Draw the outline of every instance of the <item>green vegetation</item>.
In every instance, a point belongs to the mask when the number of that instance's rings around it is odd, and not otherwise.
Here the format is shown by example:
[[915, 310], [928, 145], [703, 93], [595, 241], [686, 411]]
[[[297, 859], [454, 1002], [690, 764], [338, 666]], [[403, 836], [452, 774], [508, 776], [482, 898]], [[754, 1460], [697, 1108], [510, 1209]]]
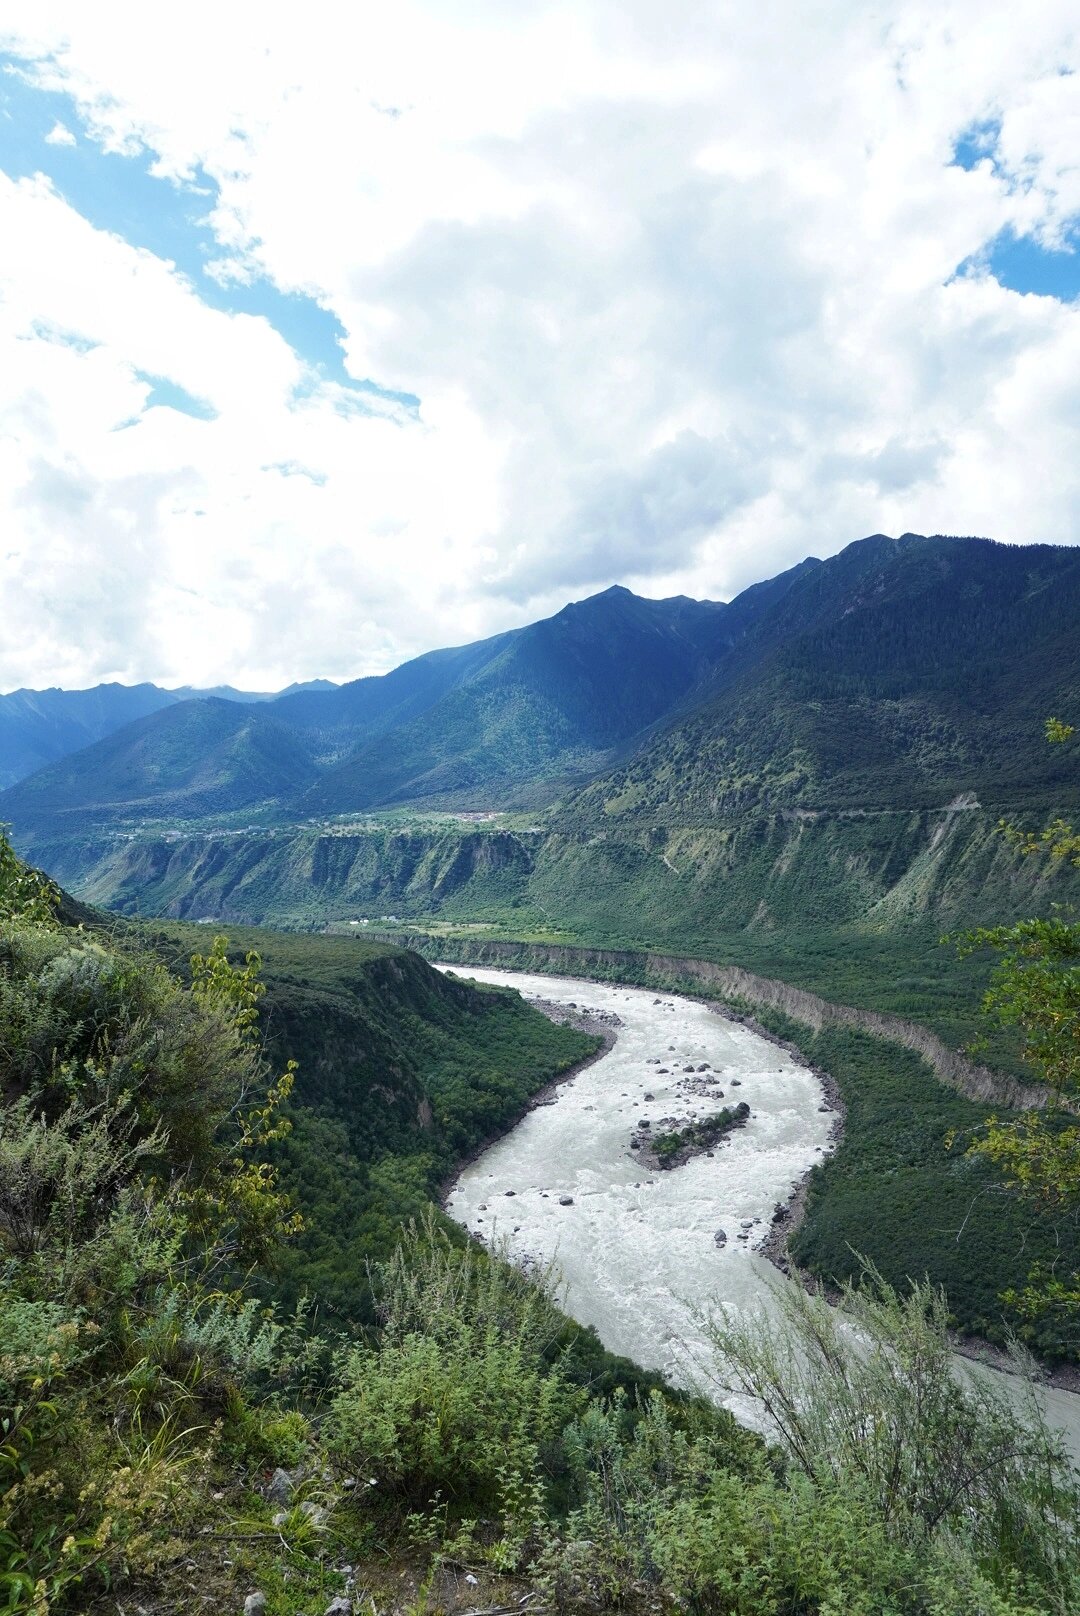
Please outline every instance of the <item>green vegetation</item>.
[[726, 1107], [680, 1129], [653, 1136], [650, 1147], [663, 1169], [674, 1165], [674, 1159], [680, 1152], [707, 1149], [735, 1129], [743, 1126], [749, 1117], [750, 1109], [745, 1101], [734, 1107]]
[[122, 1577], [167, 1578], [213, 1500], [214, 1477], [227, 1452], [254, 1464], [304, 1443], [303, 1417], [284, 1418], [272, 1400], [271, 1381], [300, 1371], [301, 1338], [264, 1314], [238, 1277], [290, 1233], [295, 1220], [263, 1152], [286, 1127], [279, 1114], [290, 1081], [273, 1079], [253, 1040], [254, 962], [233, 973], [218, 949], [194, 963], [192, 987], [184, 991], [156, 961], [56, 924], [51, 889], [13, 861], [5, 845], [0, 852], [0, 1526], [0, 1590], [9, 1611], [86, 1610], [88, 1599]]
[[[945, 1298], [930, 1285], [913, 1286], [902, 1298], [866, 1263], [858, 1285], [845, 1285], [836, 1310], [792, 1285], [777, 1292], [781, 1326], [764, 1334], [754, 1321], [716, 1316], [711, 1329], [723, 1383], [754, 1400], [780, 1432], [796, 1475], [827, 1500], [835, 1487], [842, 1498], [854, 1482], [880, 1528], [881, 1581], [867, 1600], [857, 1577], [835, 1576], [836, 1608], [877, 1611], [895, 1608], [884, 1595], [899, 1544], [927, 1549], [928, 1563], [915, 1580], [939, 1589], [925, 1608], [998, 1609], [994, 1593], [953, 1550], [965, 1537], [976, 1558], [1025, 1560], [1036, 1581], [1066, 1587], [1073, 1583], [1060, 1551], [1071, 1530], [1072, 1501], [1055, 1500], [1048, 1466], [1049, 1492], [1039, 1477], [1049, 1456], [1038, 1422], [1021, 1433], [1007, 1399], [987, 1376], [959, 1386], [949, 1355]], [[965, 1524], [935, 1569], [933, 1560], [962, 1517]]]
[[[1080, 1127], [1074, 1119], [1080, 1092], [1080, 927], [1057, 916], [1050, 919], [1031, 919], [1012, 926], [978, 929], [961, 940], [961, 954], [990, 949], [998, 958], [984, 1002], [986, 1016], [1000, 1025], [1017, 1028], [1023, 1040], [1023, 1058], [1043, 1083], [1051, 1101], [1046, 1111], [1013, 1117], [990, 1116], [970, 1152], [996, 1165], [1023, 1203], [1051, 1218], [1070, 1214], [1080, 1218]], [[1080, 1266], [1072, 1250], [1047, 1254], [1034, 1251], [1032, 1268], [1022, 1289], [1011, 1289], [1006, 1297], [1035, 1328], [1059, 1334], [1080, 1352]], [[1025, 855], [1048, 853], [1052, 861], [1080, 866], [1080, 834], [1060, 818], [1036, 837], [1005, 822], [1002, 828]], [[1046, 737], [1052, 745], [1066, 744], [1075, 728], [1053, 717], [1046, 722]]]
[[[454, 1166], [515, 1123], [539, 1088], [598, 1049], [599, 1041], [537, 1014], [514, 992], [482, 988], [435, 972], [414, 954], [387, 944], [239, 929], [232, 934], [232, 957], [258, 951], [266, 993], [263, 1014], [268, 1048], [279, 1065], [295, 1060], [299, 1069], [288, 1113], [295, 1126], [273, 1150], [273, 1161], [305, 1217], [305, 1231], [280, 1258], [276, 1290], [290, 1302], [305, 1290], [338, 1320], [371, 1319], [365, 1262], [390, 1255], [402, 1223], [421, 1216]], [[206, 940], [203, 927], [140, 928], [136, 934], [181, 973], [192, 950]]]
[[1004, 1174], [990, 1162], [972, 1157], [966, 1149], [993, 1111], [940, 1084], [925, 1061], [910, 1051], [859, 1032], [833, 1028], [816, 1032], [775, 1012], [755, 1010], [756, 1018], [774, 1033], [796, 1043], [810, 1061], [828, 1071], [838, 1085], [847, 1112], [842, 1149], [812, 1171], [805, 1220], [791, 1241], [791, 1254], [800, 1265], [832, 1284], [859, 1274], [859, 1253], [873, 1262], [895, 1287], [926, 1278], [947, 1292], [954, 1327], [1000, 1344], [1016, 1329], [1031, 1348], [1049, 1359], [1075, 1358], [1077, 1343], [1060, 1319], [1036, 1323], [1017, 1320], [1002, 1296], [1022, 1285], [1034, 1260], [1072, 1266], [1080, 1262], [1080, 1223], [1066, 1208], [1051, 1218], [1009, 1195]]
[[[509, 998], [437, 977], [420, 959], [389, 949], [315, 939], [244, 937], [192, 953], [181, 982], [160, 961], [206, 933], [107, 936], [58, 923], [54, 892], [0, 847], [0, 1586], [11, 1616], [103, 1616], [118, 1606], [178, 1616], [203, 1607], [238, 1611], [252, 1588], [265, 1594], [267, 1616], [301, 1616], [339, 1596], [356, 1608], [432, 1610], [447, 1566], [471, 1566], [477, 1608], [517, 1608], [530, 1593], [552, 1608], [686, 1609], [743, 1615], [1066, 1616], [1080, 1592], [1080, 1554], [1064, 1525], [1080, 1503], [1076, 1477], [1039, 1421], [951, 1380], [937, 1295], [848, 1297], [857, 1321], [878, 1320], [871, 1372], [834, 1337], [811, 1401], [772, 1450], [716, 1407], [614, 1371], [556, 1311], [550, 1274], [529, 1278], [451, 1237], [430, 1209], [369, 1272], [375, 1305], [369, 1328], [329, 1332], [307, 1303], [283, 1309], [279, 1274], [303, 1284], [303, 1243], [332, 1211], [316, 1198], [304, 1232], [284, 1190], [306, 1126], [346, 1125], [355, 1106], [379, 1140], [361, 1164], [377, 1169], [429, 1122], [408, 1109], [426, 1100], [438, 1151], [452, 1152], [520, 1099], [496, 1053], [531, 1021]], [[830, 1328], [808, 1303], [773, 1351], [803, 1359]], [[259, 1052], [257, 1015], [283, 1054], [299, 1038], [316, 1069], [309, 1079]], [[320, 1058], [335, 1070], [343, 1040], [366, 1030], [366, 1043], [341, 1091], [321, 1085]], [[737, 1369], [750, 1384], [763, 1364], [719, 1327], [718, 1374]], [[463, 1021], [472, 1018], [487, 1065], [450, 1070]], [[899, 1492], [878, 1487], [892, 1443]], [[394, 1177], [381, 1179], [388, 1222], [399, 1208]], [[325, 1116], [301, 1102], [305, 1080]], [[528, 1082], [541, 1071], [538, 1034]]]

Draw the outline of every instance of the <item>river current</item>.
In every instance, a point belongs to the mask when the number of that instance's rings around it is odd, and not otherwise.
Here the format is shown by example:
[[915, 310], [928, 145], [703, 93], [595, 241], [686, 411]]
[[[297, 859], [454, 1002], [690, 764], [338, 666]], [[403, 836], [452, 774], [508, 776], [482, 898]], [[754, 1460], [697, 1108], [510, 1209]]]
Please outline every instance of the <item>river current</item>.
[[[762, 1036], [692, 1000], [633, 987], [462, 966], [458, 974], [517, 989], [526, 997], [561, 1002], [619, 1017], [615, 1046], [563, 1084], [462, 1172], [446, 1199], [448, 1213], [485, 1242], [505, 1242], [512, 1260], [554, 1262], [562, 1276], [562, 1306], [577, 1321], [594, 1326], [608, 1349], [662, 1372], [673, 1383], [708, 1391], [746, 1420], [754, 1411], [716, 1388], [700, 1316], [719, 1301], [730, 1312], [755, 1315], [766, 1329], [778, 1287], [788, 1283], [755, 1249], [767, 1231], [777, 1202], [785, 1202], [808, 1169], [830, 1150], [830, 1117], [820, 1082], [811, 1070]], [[744, 1099], [752, 1109], [749, 1122], [706, 1154], [668, 1171], [649, 1171], [628, 1144], [644, 1118], [655, 1132], [665, 1118], [701, 1117]], [[1050, 1421], [1064, 1430], [1074, 1455], [1080, 1455], [1080, 1395], [1058, 1390], [1041, 1391]]]

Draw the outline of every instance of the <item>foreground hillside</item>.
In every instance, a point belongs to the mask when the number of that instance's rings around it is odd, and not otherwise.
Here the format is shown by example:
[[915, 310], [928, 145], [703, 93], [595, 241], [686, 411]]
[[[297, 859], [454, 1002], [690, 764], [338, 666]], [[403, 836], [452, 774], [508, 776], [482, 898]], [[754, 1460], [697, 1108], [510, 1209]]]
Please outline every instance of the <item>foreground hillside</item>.
[[[234, 959], [254, 949], [262, 961], [264, 1042], [276, 1066], [298, 1063], [297, 1081], [287, 1110], [294, 1128], [272, 1151], [273, 1161], [304, 1215], [306, 1228], [280, 1259], [276, 1289], [291, 1299], [306, 1291], [342, 1320], [370, 1319], [370, 1299], [363, 1276], [366, 1261], [390, 1255], [403, 1222], [421, 1217], [455, 1164], [518, 1120], [533, 1094], [556, 1076], [594, 1053], [599, 1040], [543, 1018], [514, 993], [480, 989], [434, 970], [416, 954], [388, 944], [319, 937], [292, 937], [261, 930], [238, 929], [229, 936]], [[186, 976], [189, 956], [207, 942], [204, 928], [139, 928], [134, 935]]]
[[[280, 1268], [306, 1292], [313, 1237], [327, 1208], [315, 1201], [305, 1235], [275, 1163], [306, 1127], [299, 1081], [259, 1052], [259, 964], [214, 947], [190, 960], [185, 984], [130, 940], [59, 924], [48, 889], [0, 845], [0, 1587], [12, 1616], [100, 1616], [129, 1608], [164, 1616], [207, 1610], [282, 1616], [549, 1609], [875, 1616], [1067, 1616], [1080, 1596], [1080, 1567], [1068, 1525], [1080, 1504], [1078, 1480], [1035, 1415], [1017, 1415], [986, 1385], [953, 1381], [940, 1299], [921, 1289], [904, 1302], [878, 1284], [845, 1300], [867, 1344], [855, 1357], [826, 1309], [790, 1287], [779, 1360], [718, 1320], [717, 1365], [790, 1419], [785, 1446], [771, 1451], [719, 1409], [654, 1387], [646, 1398], [627, 1397], [627, 1376], [599, 1377], [555, 1307], [548, 1278], [531, 1280], [450, 1242], [429, 1219], [369, 1274], [378, 1308], [363, 1333], [281, 1306]], [[423, 963], [377, 948], [344, 964], [343, 946], [280, 943], [273, 966], [280, 1039], [298, 1039], [318, 1061], [318, 1027], [337, 1017], [325, 1070], [306, 1079], [315, 1099], [346, 1052], [333, 1042], [347, 1027], [367, 1039], [347, 1075], [346, 1112], [362, 1096], [381, 1145], [402, 1147], [429, 1128], [420, 1091], [429, 1082], [435, 1138], [453, 1121], [517, 1099], [493, 1026], [524, 1045], [526, 1083], [573, 1051], [514, 1001], [439, 981]], [[385, 1218], [399, 1207], [396, 1177], [370, 1176]], [[801, 1387], [772, 1375], [787, 1351], [807, 1367]], [[469, 1070], [465, 1026], [485, 1056]]]

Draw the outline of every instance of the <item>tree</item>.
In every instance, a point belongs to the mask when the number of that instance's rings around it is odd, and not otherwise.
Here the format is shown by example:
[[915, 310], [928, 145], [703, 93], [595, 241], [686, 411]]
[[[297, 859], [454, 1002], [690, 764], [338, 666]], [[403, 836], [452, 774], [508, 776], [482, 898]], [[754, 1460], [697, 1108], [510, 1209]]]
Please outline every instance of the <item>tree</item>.
[[[1002, 1025], [1017, 1026], [1023, 1038], [1023, 1057], [1049, 1092], [1047, 1108], [1004, 1119], [992, 1115], [970, 1149], [1000, 1167], [1010, 1188], [1056, 1216], [1080, 1214], [1080, 1124], [1075, 1120], [1080, 1100], [1080, 925], [1056, 914], [1053, 918], [1025, 920], [1014, 925], [975, 929], [959, 940], [961, 955], [988, 948], [998, 956], [983, 1003], [984, 1015]], [[1034, 1267], [1023, 1290], [1006, 1293], [1005, 1300], [1030, 1322], [1053, 1322], [1065, 1338], [1080, 1346], [1080, 1273], [1060, 1274], [1052, 1265]], [[1060, 817], [1037, 835], [1002, 821], [1001, 830], [1025, 857], [1040, 854], [1080, 867], [1080, 833]], [[1066, 744], [1075, 728], [1053, 717], [1045, 723], [1049, 744]]]

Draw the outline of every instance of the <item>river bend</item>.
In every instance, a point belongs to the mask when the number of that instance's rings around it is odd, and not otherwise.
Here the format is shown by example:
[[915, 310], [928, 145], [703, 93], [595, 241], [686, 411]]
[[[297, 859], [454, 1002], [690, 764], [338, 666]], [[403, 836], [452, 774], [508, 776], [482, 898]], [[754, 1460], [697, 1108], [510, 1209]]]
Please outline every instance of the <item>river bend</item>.
[[[484, 1240], [507, 1239], [511, 1257], [556, 1260], [565, 1284], [564, 1306], [573, 1317], [596, 1328], [606, 1346], [684, 1385], [698, 1382], [702, 1343], [693, 1312], [718, 1297], [733, 1309], [759, 1308], [780, 1276], [753, 1248], [765, 1234], [777, 1202], [785, 1202], [806, 1170], [828, 1150], [830, 1122], [820, 1082], [806, 1066], [749, 1029], [689, 999], [632, 988], [518, 973], [470, 968], [477, 980], [516, 987], [525, 995], [615, 1013], [621, 1022], [613, 1049], [565, 1083], [460, 1174], [446, 1202], [450, 1215]], [[628, 1147], [640, 1119], [701, 1116], [744, 1099], [751, 1107], [750, 1121], [714, 1149], [668, 1171], [647, 1171]], [[686, 1093], [685, 1085], [711, 1076], [719, 1080], [707, 1093]]]
[[[632, 987], [485, 968], [444, 967], [484, 982], [514, 987], [526, 997], [602, 1011], [620, 1018], [616, 1043], [606, 1054], [565, 1082], [463, 1171], [446, 1197], [448, 1213], [484, 1242], [506, 1241], [513, 1260], [555, 1261], [562, 1275], [564, 1308], [575, 1320], [595, 1327], [606, 1348], [662, 1373], [674, 1384], [709, 1390], [709, 1354], [694, 1316], [714, 1302], [767, 1319], [777, 1286], [788, 1283], [754, 1248], [764, 1237], [777, 1202], [784, 1202], [809, 1168], [830, 1150], [830, 1117], [820, 1082], [810, 1069], [760, 1035], [691, 999]], [[749, 1123], [706, 1154], [668, 1171], [648, 1171], [628, 1146], [640, 1120], [702, 1115], [744, 1099], [752, 1107]], [[1074, 1457], [1080, 1458], [1080, 1395], [1060, 1389], [1039, 1390], [1050, 1423], [1063, 1430]], [[742, 1419], [753, 1419], [751, 1408], [728, 1396], [724, 1402]], [[995, 1373], [963, 1362], [964, 1373]], [[688, 1094], [687, 1083], [705, 1090]]]

